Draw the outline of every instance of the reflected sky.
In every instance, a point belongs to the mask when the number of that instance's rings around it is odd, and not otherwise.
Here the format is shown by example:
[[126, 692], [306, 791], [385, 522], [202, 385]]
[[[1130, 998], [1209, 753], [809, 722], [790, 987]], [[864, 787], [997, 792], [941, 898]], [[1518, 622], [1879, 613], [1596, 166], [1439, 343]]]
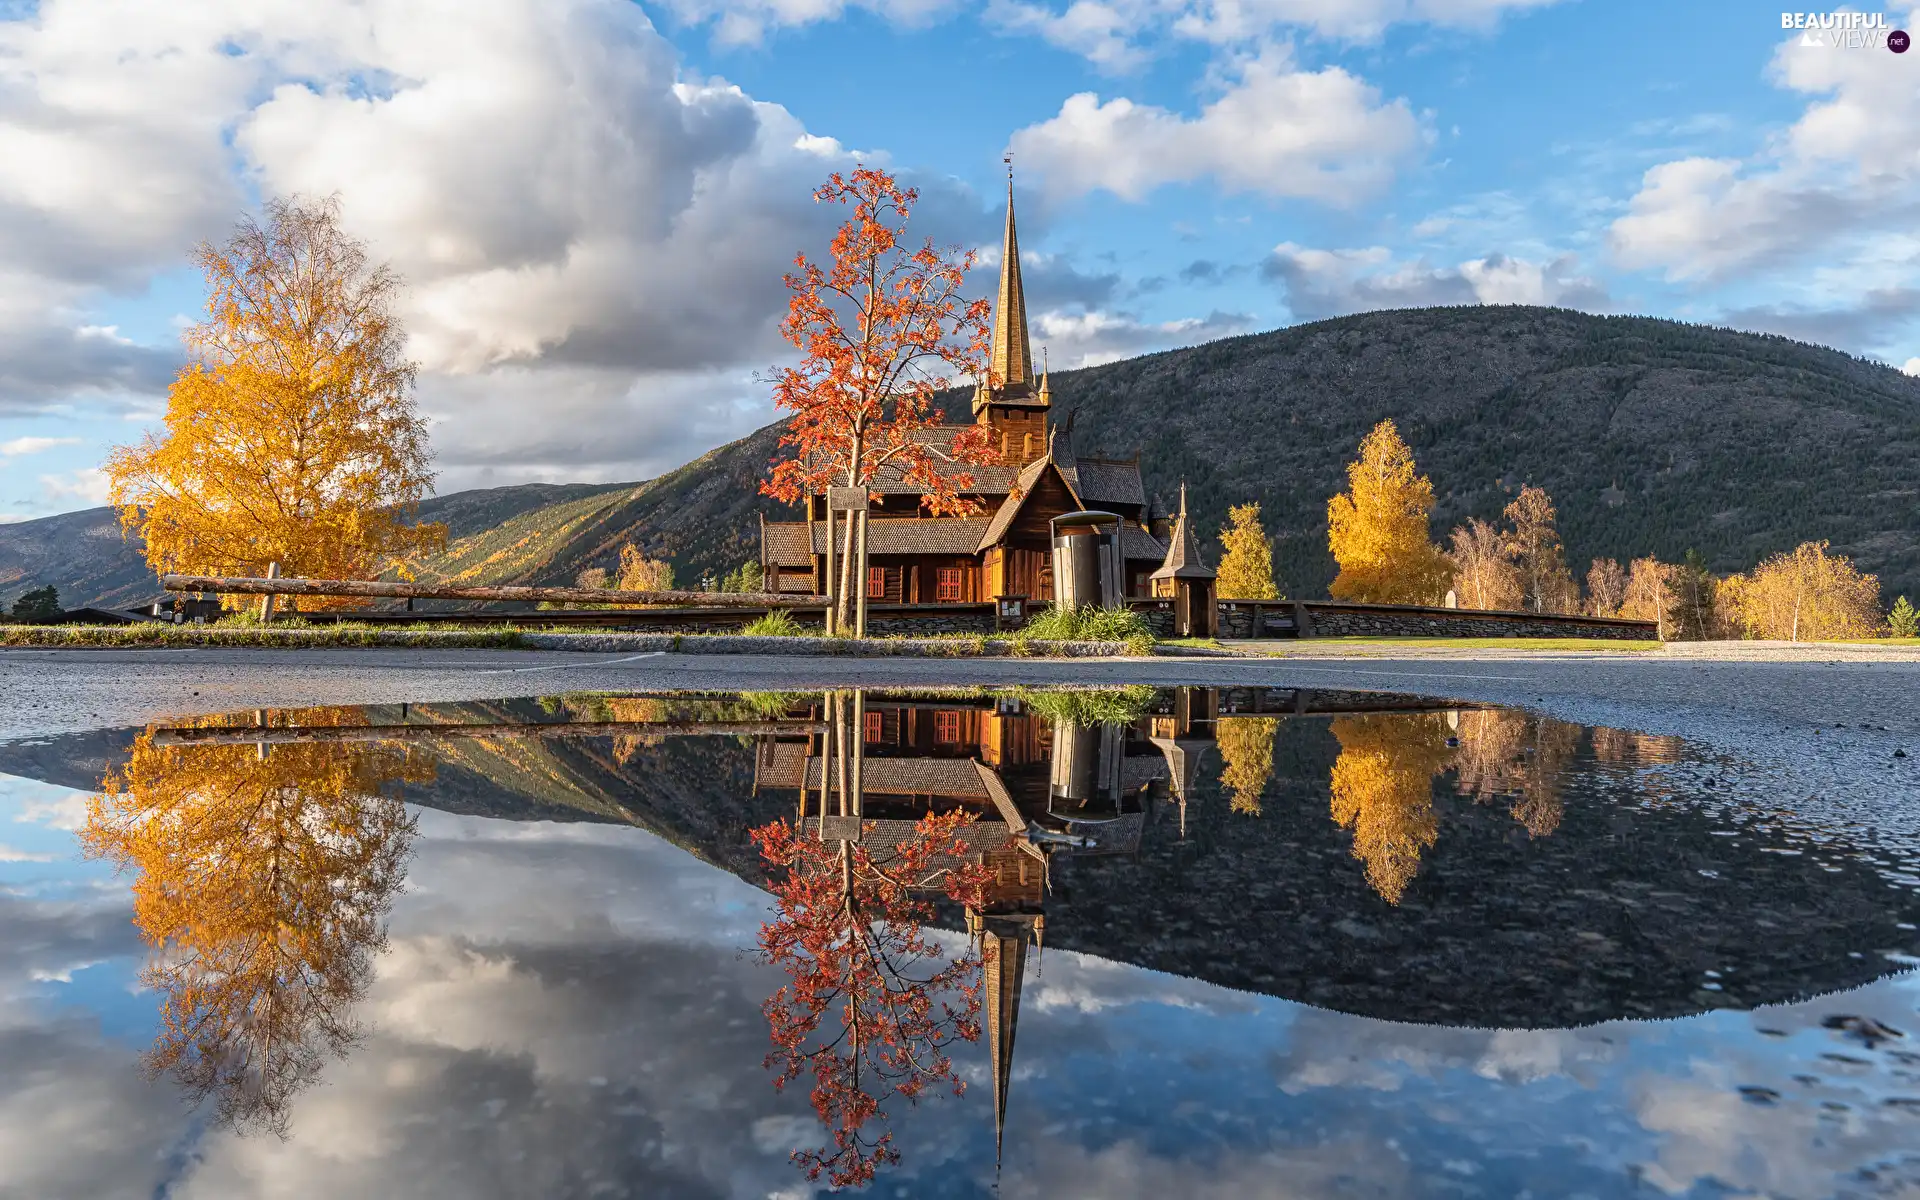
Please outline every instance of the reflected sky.
[[[127, 877], [77, 855], [86, 792], [13, 775], [0, 780], [0, 1196], [436, 1196], [605, 1195], [783, 1197], [815, 1194], [787, 1157], [820, 1134], [804, 1095], [775, 1093], [760, 1065], [769, 1043], [760, 1005], [780, 977], [749, 954], [768, 902], [722, 845], [790, 798], [755, 784], [753, 738], [701, 742], [638, 738], [622, 752], [609, 735], [558, 763], [510, 740], [490, 767], [469, 747], [442, 755], [435, 782], [452, 812], [416, 801], [407, 870], [357, 1011], [362, 1041], [290, 1102], [287, 1137], [231, 1131], [140, 1066], [157, 1030], [158, 996], [139, 987], [147, 961]], [[1430, 921], [1453, 889], [1520, 879], [1483, 866], [1496, 851], [1519, 862], [1577, 842], [1633, 788], [1633, 812], [1681, 804], [1702, 766], [1678, 745], [1623, 751], [1588, 730], [1559, 771], [1560, 822], [1538, 835], [1522, 812], [1542, 730], [1523, 727], [1534, 753], [1482, 753], [1474, 771], [1433, 774], [1434, 839], [1395, 904], [1380, 894], [1335, 808], [1331, 765], [1362, 736], [1341, 737], [1329, 717], [1308, 725], [1277, 718], [1259, 815], [1239, 810], [1219, 747], [1203, 750], [1182, 812], [1168, 777], [1134, 857], [1060, 861], [1044, 947], [1027, 959], [999, 1194], [1011, 1196], [1901, 1195], [1920, 1185], [1920, 985], [1905, 973], [1800, 1003], [1564, 1028], [1467, 1028], [1354, 1014], [1141, 965], [1191, 959], [1176, 928], [1132, 929], [1105, 957], [1073, 949], [1067, 912], [1122, 911], [1110, 890], [1178, 876], [1199, 896], [1182, 913], [1257, 908], [1233, 851], [1296, 854], [1270, 870], [1340, 883], [1283, 895], [1344, 908], [1323, 923]], [[904, 1157], [872, 1190], [914, 1196], [986, 1196], [996, 1183], [985, 1041], [954, 1053], [970, 1094], [903, 1109], [894, 1124]], [[696, 767], [740, 808], [676, 830], [660, 822], [704, 793], [672, 791]], [[580, 820], [508, 819], [506, 793], [548, 818], [565, 805], [558, 777], [586, 797]], [[600, 809], [623, 777], [631, 822]], [[1442, 750], [1461, 723], [1427, 717]], [[1711, 764], [1728, 792], [1739, 765]], [[1904, 965], [1884, 956], [1866, 977]]]

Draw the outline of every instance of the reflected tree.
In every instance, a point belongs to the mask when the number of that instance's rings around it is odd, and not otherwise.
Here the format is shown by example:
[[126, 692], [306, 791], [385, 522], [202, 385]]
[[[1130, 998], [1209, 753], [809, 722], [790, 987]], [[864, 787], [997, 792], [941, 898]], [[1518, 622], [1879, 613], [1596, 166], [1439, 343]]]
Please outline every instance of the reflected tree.
[[[431, 781], [434, 759], [392, 743], [243, 745], [157, 745], [150, 730], [137, 739], [125, 768], [108, 776], [91, 801], [81, 840], [86, 852], [132, 874], [136, 925], [154, 952], [140, 980], [162, 996], [160, 1032], [145, 1061], [151, 1073], [173, 1075], [196, 1103], [212, 1095], [221, 1122], [285, 1135], [291, 1099], [316, 1080], [328, 1057], [343, 1057], [360, 1036], [351, 1011], [371, 983], [373, 954], [385, 947], [387, 911], [402, 884], [415, 821], [389, 789], [394, 783]], [[345, 714], [321, 710], [275, 714], [272, 724], [346, 724]], [[243, 719], [215, 717], [200, 726], [247, 725]]]
[[1275, 738], [1280, 724], [1279, 718], [1263, 717], [1233, 717], [1218, 721], [1216, 728], [1216, 743], [1223, 760], [1220, 784], [1227, 793], [1232, 812], [1260, 816], [1262, 795], [1272, 776]]
[[934, 913], [928, 894], [940, 892], [969, 908], [979, 908], [991, 874], [962, 835], [973, 816], [958, 810], [924, 817], [899, 841], [875, 845], [870, 821], [860, 842], [826, 839], [781, 819], [752, 831], [753, 840], [774, 873], [775, 919], [763, 924], [757, 941], [761, 958], [786, 970], [790, 980], [763, 1004], [774, 1048], [765, 1059], [780, 1089], [806, 1073], [812, 1075], [810, 1101], [832, 1137], [832, 1145], [794, 1151], [793, 1158], [813, 1180], [824, 1174], [835, 1188], [870, 1183], [878, 1167], [898, 1162], [884, 1104], [892, 1096], [915, 1102], [930, 1087], [950, 1087], [956, 1096], [966, 1090], [947, 1053], [954, 1042], [978, 1040], [982, 962], [972, 949], [955, 955], [928, 937], [921, 925]]
[[1445, 745], [1445, 726], [1439, 714], [1381, 714], [1349, 715], [1332, 720], [1331, 729], [1342, 746], [1331, 775], [1331, 812], [1336, 824], [1353, 831], [1352, 855], [1365, 863], [1368, 881], [1387, 902], [1397, 905], [1418, 869], [1423, 852], [1437, 841], [1437, 819], [1432, 806], [1432, 778], [1447, 766], [1451, 756]]
[[1483, 804], [1500, 797], [1511, 797], [1510, 812], [1535, 837], [1544, 837], [1556, 831], [1565, 812], [1561, 792], [1567, 769], [1578, 750], [1582, 730], [1577, 725], [1518, 712], [1494, 710], [1472, 710], [1458, 714], [1458, 746], [1454, 759], [1459, 791]]

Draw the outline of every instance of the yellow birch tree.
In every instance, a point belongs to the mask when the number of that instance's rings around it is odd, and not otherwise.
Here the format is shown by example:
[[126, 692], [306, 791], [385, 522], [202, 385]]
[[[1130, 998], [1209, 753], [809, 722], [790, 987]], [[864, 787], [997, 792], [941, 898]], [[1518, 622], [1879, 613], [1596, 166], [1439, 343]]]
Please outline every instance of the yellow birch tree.
[[1557, 528], [1557, 514], [1549, 494], [1540, 487], [1525, 486], [1503, 512], [1512, 529], [1510, 537], [1522, 587], [1522, 601], [1526, 608], [1536, 613], [1570, 613], [1577, 610], [1579, 598], [1578, 589], [1566, 564]]
[[1224, 551], [1217, 573], [1216, 591], [1219, 598], [1265, 600], [1282, 598], [1274, 578], [1271, 553], [1272, 544], [1260, 522], [1260, 506], [1256, 501], [1229, 508], [1229, 525], [1220, 535]]
[[[359, 1038], [352, 1010], [372, 981], [371, 958], [385, 943], [385, 915], [402, 882], [415, 824], [393, 785], [432, 780], [435, 759], [392, 743], [161, 746], [150, 731], [137, 738], [126, 766], [108, 777], [91, 800], [81, 838], [85, 851], [133, 875], [134, 922], [155, 952], [140, 981], [162, 997], [161, 1030], [145, 1061], [150, 1072], [172, 1074], [194, 1099], [212, 1096], [224, 1123], [284, 1132], [292, 1098], [315, 1081], [328, 1058], [343, 1056]], [[269, 724], [328, 725], [356, 723], [337, 709], [272, 714]], [[243, 718], [214, 717], [197, 724], [215, 727], [246, 724]]]
[[1331, 729], [1342, 747], [1331, 774], [1331, 815], [1336, 824], [1353, 832], [1352, 856], [1364, 862], [1368, 883], [1389, 903], [1398, 905], [1419, 866], [1423, 853], [1437, 841], [1438, 821], [1432, 805], [1432, 777], [1447, 766], [1451, 756], [1444, 744], [1444, 728], [1436, 714], [1368, 714], [1333, 719]]
[[1335, 599], [1382, 603], [1434, 603], [1442, 597], [1453, 575], [1451, 564], [1429, 538], [1429, 516], [1434, 501], [1431, 480], [1417, 474], [1413, 456], [1391, 420], [1383, 420], [1362, 440], [1357, 460], [1347, 467], [1349, 489], [1328, 501], [1329, 547], [1340, 569], [1329, 591]]
[[1279, 725], [1279, 718], [1253, 717], [1234, 717], [1218, 721], [1216, 727], [1216, 743], [1223, 760], [1221, 786], [1228, 793], [1231, 812], [1260, 816], [1262, 795], [1272, 776], [1274, 744]]
[[1750, 575], [1722, 581], [1728, 609], [1750, 637], [1797, 641], [1871, 637], [1880, 623], [1878, 577], [1858, 571], [1847, 556], [1829, 554], [1827, 541], [1804, 543], [1791, 552], [1777, 554], [1761, 563]]
[[285, 575], [360, 579], [376, 573], [386, 556], [435, 549], [444, 542], [445, 527], [409, 523], [433, 481], [425, 426], [412, 401], [415, 366], [403, 357], [404, 334], [391, 310], [400, 282], [387, 266], [369, 264], [365, 246], [341, 230], [337, 200], [269, 200], [262, 223], [246, 218], [225, 245], [202, 244], [195, 254], [208, 288], [206, 318], [184, 334], [194, 360], [180, 371], [170, 389], [162, 428], [134, 446], [115, 447], [103, 465], [123, 528], [144, 538], [147, 561], [157, 573], [261, 574], [276, 561]]

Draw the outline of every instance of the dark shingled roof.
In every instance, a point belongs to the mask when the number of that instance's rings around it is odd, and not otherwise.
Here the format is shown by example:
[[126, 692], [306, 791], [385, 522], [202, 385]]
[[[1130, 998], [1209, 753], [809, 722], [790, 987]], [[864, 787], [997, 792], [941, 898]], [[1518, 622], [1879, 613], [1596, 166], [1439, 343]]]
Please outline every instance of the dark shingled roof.
[[[868, 549], [869, 556], [939, 554], [972, 555], [989, 521], [985, 518], [873, 518], [869, 520]], [[765, 527], [765, 562], [782, 566], [807, 566], [812, 563], [807, 547], [807, 523], [769, 523]], [[820, 521], [813, 524], [812, 553], [825, 553], [826, 524]]]
[[1065, 472], [1084, 504], [1097, 509], [1102, 504], [1144, 507], [1147, 501], [1138, 463], [1086, 458], [1078, 459], [1072, 471]]
[[[868, 793], [900, 795], [941, 795], [959, 797], [984, 797], [988, 794], [972, 758], [893, 758], [868, 756], [862, 763], [862, 787]], [[795, 788], [801, 786], [803, 762], [809, 789], [821, 786], [822, 759], [806, 757], [806, 746], [797, 742], [776, 743], [769, 765], [759, 776], [762, 787]]]
[[1180, 508], [1170, 540], [1170, 546], [1162, 566], [1151, 575], [1152, 579], [1196, 578], [1207, 579], [1216, 578], [1216, 572], [1205, 565], [1186, 512], [1184, 484], [1182, 485]]
[[1127, 524], [1122, 530], [1122, 541], [1123, 557], [1130, 561], [1144, 561], [1163, 562], [1169, 548], [1147, 531]]

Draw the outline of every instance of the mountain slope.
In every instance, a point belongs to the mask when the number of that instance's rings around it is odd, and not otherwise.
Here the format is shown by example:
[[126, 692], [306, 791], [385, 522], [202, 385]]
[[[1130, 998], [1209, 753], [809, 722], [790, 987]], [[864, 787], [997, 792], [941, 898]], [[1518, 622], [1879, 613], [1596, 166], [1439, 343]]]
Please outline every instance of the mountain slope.
[[[1053, 375], [1055, 406], [1081, 453], [1140, 454], [1149, 492], [1170, 503], [1184, 478], [1200, 529], [1211, 540], [1231, 503], [1260, 500], [1284, 587], [1293, 595], [1322, 595], [1334, 572], [1325, 542], [1325, 507], [1360, 439], [1378, 419], [1393, 417], [1437, 488], [1436, 537], [1469, 515], [1493, 519], [1523, 483], [1544, 485], [1556, 498], [1569, 559], [1580, 573], [1594, 556], [1680, 558], [1697, 548], [1716, 571], [1744, 570], [1769, 553], [1821, 537], [1881, 576], [1886, 596], [1920, 594], [1920, 380], [1839, 352], [1774, 337], [1658, 320], [1526, 307], [1460, 307], [1368, 313]], [[448, 553], [427, 562], [424, 577], [479, 582], [563, 583], [590, 566], [613, 567], [626, 541], [673, 562], [683, 582], [757, 556], [758, 515], [784, 511], [756, 492], [779, 435], [771, 426], [648, 483], [555, 495], [546, 505], [501, 506], [495, 525], [456, 529]], [[122, 595], [109, 552], [118, 541], [87, 534], [82, 513], [0, 528], [0, 598], [32, 582], [56, 582], [68, 600]], [[41, 573], [22, 573], [17, 541], [34, 526]], [[955, 419], [965, 419], [966, 396], [944, 397]]]
[[[1290, 594], [1323, 595], [1335, 569], [1326, 549], [1325, 508], [1361, 438], [1381, 418], [1394, 417], [1437, 489], [1436, 538], [1470, 515], [1493, 519], [1524, 483], [1544, 485], [1556, 500], [1569, 559], [1582, 574], [1592, 557], [1656, 554], [1672, 561], [1697, 548], [1717, 571], [1745, 570], [1769, 553], [1820, 537], [1881, 575], [1886, 595], [1920, 594], [1920, 381], [1890, 368], [1782, 338], [1656, 320], [1527, 307], [1461, 307], [1369, 313], [1053, 375], [1055, 405], [1082, 453], [1140, 454], [1150, 494], [1171, 503], [1183, 478], [1203, 534], [1213, 539], [1229, 505], [1257, 498], [1276, 541], [1275, 563]], [[647, 485], [556, 542], [549, 560], [525, 578], [558, 582], [585, 566], [606, 565], [629, 538], [691, 572], [728, 567], [753, 554], [756, 513], [780, 511], [753, 491], [778, 436], [772, 426]], [[962, 420], [965, 396], [946, 398]]]
[[[131, 607], [165, 596], [142, 557], [140, 540], [123, 538], [114, 508], [101, 507], [0, 526], [0, 601], [10, 601], [19, 593], [52, 583], [65, 606]], [[483, 534], [529, 512], [631, 490], [635, 484], [531, 484], [465, 491], [428, 499], [420, 505], [421, 520], [446, 523], [450, 542]]]

